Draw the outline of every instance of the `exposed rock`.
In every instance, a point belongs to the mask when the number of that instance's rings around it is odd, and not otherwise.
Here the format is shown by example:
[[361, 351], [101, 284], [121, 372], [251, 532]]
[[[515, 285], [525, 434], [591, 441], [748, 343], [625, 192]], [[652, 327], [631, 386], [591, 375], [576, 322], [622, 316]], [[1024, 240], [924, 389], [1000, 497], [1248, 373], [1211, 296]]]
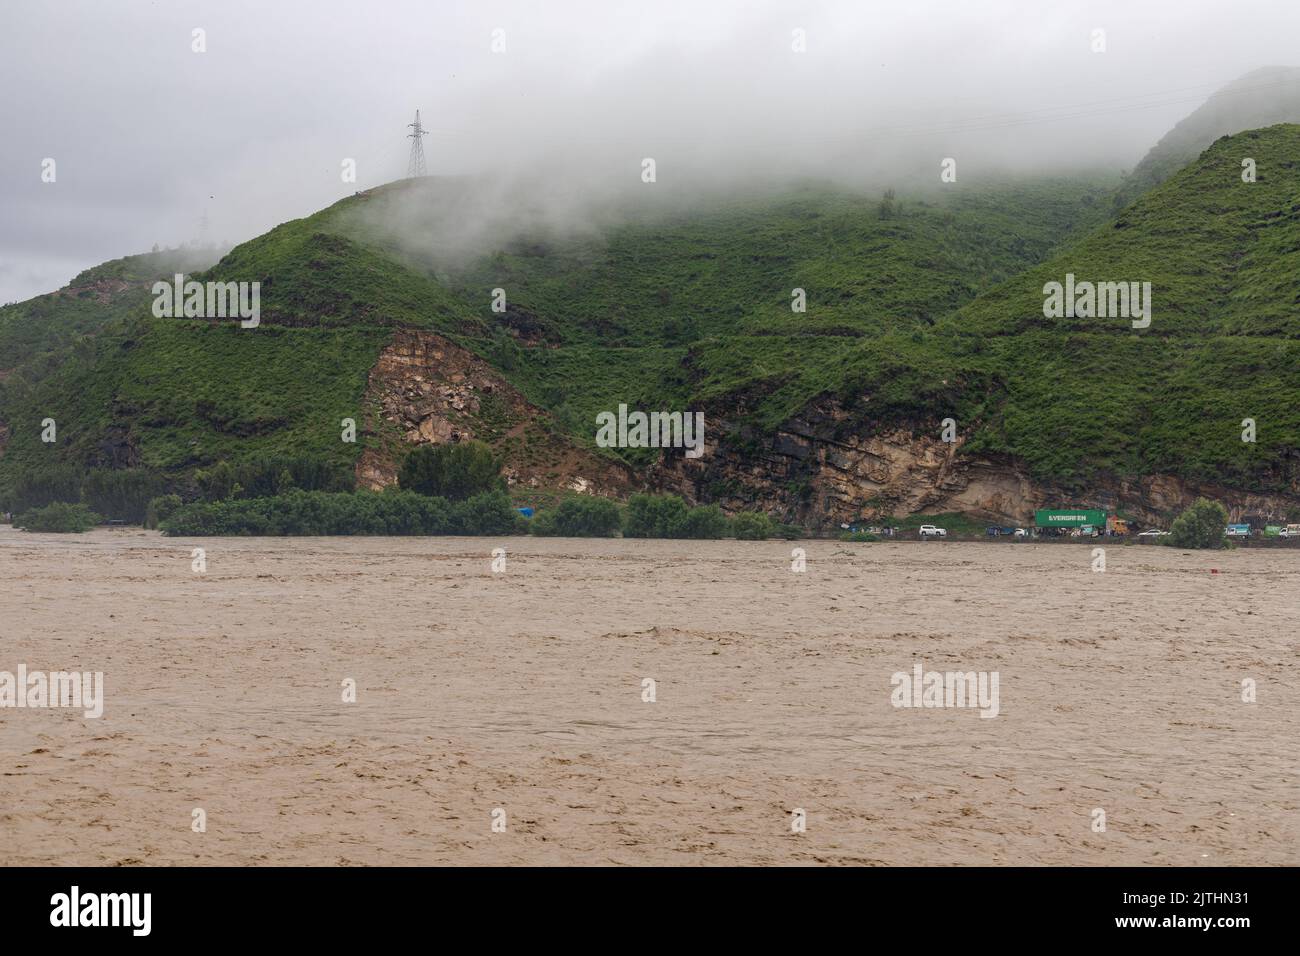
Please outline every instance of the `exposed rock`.
[[144, 283], [133, 283], [125, 280], [113, 278], [101, 278], [92, 282], [77, 286], [69, 285], [57, 291], [54, 295], [69, 297], [84, 297], [83, 293], [89, 292], [96, 302], [100, 304], [109, 304], [115, 296], [123, 291]]
[[[1288, 494], [1254, 494], [1159, 474], [1139, 479], [1100, 479], [1083, 495], [1049, 483], [1037, 482], [1014, 460], [962, 454], [961, 442], [947, 443], [903, 429], [873, 434], [843, 433], [849, 417], [838, 405], [826, 405], [791, 419], [757, 451], [738, 452], [719, 439], [737, 430], [734, 423], [706, 414], [708, 444], [705, 456], [691, 461], [677, 452], [667, 454], [654, 468], [652, 484], [692, 500], [716, 502], [729, 511], [756, 509], [810, 527], [830, 527], [860, 518], [887, 518], [919, 513], [963, 512], [998, 524], [1029, 525], [1036, 509], [1069, 506], [1087, 506], [1122, 512], [1142, 524], [1166, 524], [1200, 495], [1223, 502], [1234, 521], [1261, 518], [1281, 519], [1300, 506], [1300, 488]], [[937, 423], [929, 435], [939, 435]]]
[[105, 432], [105, 437], [97, 444], [94, 455], [90, 463], [94, 467], [118, 469], [139, 467], [141, 460], [141, 456], [127, 425], [110, 425]]
[[377, 489], [394, 483], [403, 445], [481, 439], [494, 447], [503, 458], [503, 474], [511, 488], [550, 489], [623, 497], [645, 486], [676, 493], [693, 502], [716, 502], [728, 511], [757, 510], [815, 529], [857, 519], [960, 512], [998, 524], [1029, 525], [1037, 508], [1087, 506], [1122, 512], [1142, 524], [1165, 524], [1200, 495], [1224, 502], [1234, 520], [1264, 517], [1279, 519], [1300, 506], [1300, 488], [1289, 494], [1253, 494], [1158, 474], [1140, 479], [1099, 479], [1084, 496], [1050, 483], [1038, 482], [1015, 460], [963, 453], [961, 442], [942, 443], [937, 425], [918, 434], [907, 428], [875, 432], [835, 401], [815, 402], [767, 439], [757, 443], [726, 415], [706, 413], [705, 455], [688, 460], [681, 450], [667, 450], [644, 482], [624, 468], [585, 450], [553, 427], [547, 413], [529, 403], [486, 362], [431, 331], [398, 330], [372, 369], [364, 403], [372, 412], [366, 430], [382, 440], [362, 453], [356, 465], [357, 486]]
[[503, 473], [511, 486], [535, 489], [574, 489], [583, 493], [623, 496], [638, 484], [628, 470], [582, 448], [554, 427], [547, 412], [532, 405], [486, 362], [436, 333], [414, 330], [397, 330], [370, 372], [364, 403], [369, 412], [367, 434], [379, 436], [378, 446], [367, 447], [358, 459], [355, 474], [358, 487], [377, 489], [393, 484], [404, 445], [451, 443], [477, 439], [493, 446], [503, 460]]

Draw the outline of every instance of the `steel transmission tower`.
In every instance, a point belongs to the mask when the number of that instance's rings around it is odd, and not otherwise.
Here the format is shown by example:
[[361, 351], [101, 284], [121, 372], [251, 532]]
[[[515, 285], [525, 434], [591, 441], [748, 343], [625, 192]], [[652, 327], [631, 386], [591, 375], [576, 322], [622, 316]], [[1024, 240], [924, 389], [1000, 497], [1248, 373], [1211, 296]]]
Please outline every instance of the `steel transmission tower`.
[[427, 135], [427, 131], [422, 127], [419, 110], [417, 110], [414, 123], [407, 126], [414, 130], [408, 136], [412, 141], [407, 174], [408, 178], [427, 176], [425, 156], [421, 137]]

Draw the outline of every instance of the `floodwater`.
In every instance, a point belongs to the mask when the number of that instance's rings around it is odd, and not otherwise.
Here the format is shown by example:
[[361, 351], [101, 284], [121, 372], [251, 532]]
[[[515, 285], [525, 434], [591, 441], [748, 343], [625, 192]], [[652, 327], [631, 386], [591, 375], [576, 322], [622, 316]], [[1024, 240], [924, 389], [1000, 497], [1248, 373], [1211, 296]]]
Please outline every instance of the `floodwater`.
[[[90, 720], [74, 708], [0, 708], [0, 864], [972, 864], [1300, 864], [1296, 618], [1300, 553], [1277, 549], [1191, 554], [1170, 548], [1106, 545], [1106, 571], [1094, 572], [1091, 548], [1041, 544], [668, 541], [490, 538], [170, 539], [135, 529], [101, 529], [85, 535], [34, 535], [0, 526], [0, 670], [104, 672], [104, 716]], [[894, 706], [918, 661], [922, 670], [996, 676], [997, 708]], [[205, 548], [206, 570], [194, 571], [192, 548]], [[504, 569], [494, 573], [492, 549], [504, 548]]]

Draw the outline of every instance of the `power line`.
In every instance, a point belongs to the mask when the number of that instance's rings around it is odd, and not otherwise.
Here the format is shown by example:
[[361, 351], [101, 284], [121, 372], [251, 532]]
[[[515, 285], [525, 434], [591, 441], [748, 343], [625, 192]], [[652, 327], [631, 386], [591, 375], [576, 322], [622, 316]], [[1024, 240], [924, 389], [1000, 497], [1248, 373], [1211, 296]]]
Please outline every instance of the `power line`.
[[[1288, 79], [1234, 89], [1221, 89], [1211, 94], [1184, 95], [1191, 91], [1211, 87], [1209, 83], [1080, 103], [1038, 107], [1012, 112], [986, 114], [948, 121], [922, 120], [917, 122], [858, 128], [851, 133], [856, 136], [890, 134], [903, 136], [959, 134], [1121, 114], [1193, 103], [1206, 103], [1225, 97], [1244, 95], [1294, 84], [1296, 80]], [[490, 134], [486, 131], [447, 127], [436, 127], [441, 132], [473, 137]], [[568, 136], [569, 140], [599, 142], [606, 140], [605, 134], [593, 132]], [[658, 140], [672, 142], [672, 138], [659, 134]], [[823, 137], [815, 137], [812, 141], [821, 141]], [[432, 128], [421, 127], [426, 132]]]

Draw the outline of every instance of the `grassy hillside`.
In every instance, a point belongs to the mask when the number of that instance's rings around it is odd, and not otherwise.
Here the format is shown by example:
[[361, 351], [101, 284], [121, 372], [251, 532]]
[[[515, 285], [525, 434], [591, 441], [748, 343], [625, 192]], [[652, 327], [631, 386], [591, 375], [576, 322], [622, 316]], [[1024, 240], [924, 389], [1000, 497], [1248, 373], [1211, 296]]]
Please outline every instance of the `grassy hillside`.
[[1204, 103], [1181, 121], [1160, 140], [1134, 169], [1114, 199], [1117, 210], [1131, 203], [1145, 192], [1162, 183], [1196, 158], [1217, 139], [1248, 130], [1263, 128], [1281, 123], [1300, 123], [1300, 67], [1267, 67], [1246, 74], [1219, 90]]
[[[270, 455], [312, 458], [328, 465], [351, 467], [358, 447], [340, 442], [340, 418], [359, 417], [359, 402], [369, 371], [389, 333], [382, 327], [362, 324], [340, 329], [268, 327], [243, 331], [236, 322], [158, 319], [151, 315], [152, 282], [211, 264], [212, 255], [192, 249], [118, 259], [81, 274], [60, 292], [0, 309], [0, 493], [21, 475], [61, 466], [146, 468], [178, 478], [197, 467]], [[58, 441], [41, 442], [42, 420], [55, 419]]]
[[340, 221], [349, 209], [365, 201], [353, 197], [307, 218], [288, 222], [236, 248], [211, 269], [196, 277], [202, 281], [261, 282], [262, 323], [299, 327], [354, 326], [396, 326], [428, 328], [446, 333], [461, 334], [487, 331], [456, 294], [437, 281], [431, 273], [411, 269], [382, 250], [341, 232]]
[[217, 256], [211, 250], [181, 249], [124, 257], [84, 271], [59, 292], [0, 307], [0, 384], [37, 381], [60, 363], [66, 351], [111, 322], [149, 311], [149, 286], [158, 279], [209, 266]]
[[[388, 335], [385, 330], [370, 328], [338, 330], [268, 328], [245, 331], [236, 326], [148, 318], [133, 321], [127, 333], [100, 336], [85, 355], [69, 356], [60, 371], [13, 400], [6, 411], [14, 427], [3, 461], [8, 470], [62, 464], [101, 466], [128, 461], [131, 465], [174, 472], [212, 463], [272, 453], [316, 458], [331, 463], [352, 464], [357, 447], [340, 442], [340, 419], [357, 417], [367, 374]], [[48, 416], [57, 420], [59, 441], [53, 445], [40, 442], [40, 421]]]
[[[380, 228], [358, 229], [360, 218], [379, 223], [429, 190], [453, 188], [435, 181], [407, 182], [360, 194], [238, 246], [196, 280], [261, 282], [261, 327], [245, 331], [231, 320], [154, 319], [147, 284], [180, 268], [175, 262], [109, 263], [86, 282], [86, 293], [43, 297], [0, 311], [0, 337], [21, 360], [0, 397], [0, 418], [10, 432], [0, 464], [0, 481], [49, 464], [141, 466], [177, 476], [218, 461], [291, 453], [349, 465], [363, 447], [339, 442], [339, 418], [359, 415], [367, 373], [394, 326], [435, 330], [484, 357], [582, 442], [591, 445], [595, 412], [624, 403], [660, 409], [711, 400], [742, 389], [762, 396], [758, 412], [772, 425], [834, 380], [837, 357], [856, 340], [897, 327], [925, 327], [993, 282], [1038, 260], [1070, 230], [1101, 215], [1106, 184], [1087, 180], [997, 187], [922, 200], [809, 191], [727, 203], [698, 215], [637, 217], [598, 236], [560, 241], [524, 236], [458, 269], [420, 260]], [[491, 288], [506, 287], [510, 309], [503, 316], [488, 308]], [[41, 444], [39, 422], [49, 416], [59, 422], [59, 443]], [[791, 313], [790, 291], [797, 285], [807, 289], [808, 313]], [[652, 454], [632, 452], [630, 460], [648, 463]]]
[[[960, 376], [996, 381], [1000, 395], [981, 410], [966, 408], [974, 437], [970, 449], [1006, 452], [1027, 462], [1036, 476], [1085, 483], [1100, 472], [1130, 476], [1165, 473], [1272, 491], [1294, 480], [1300, 433], [1300, 289], [1300, 126], [1282, 125], [1220, 139], [1196, 162], [1122, 212], [1118, 219], [943, 319], [927, 338], [931, 348], [909, 365], [920, 376], [927, 361], [954, 363]], [[1080, 280], [1152, 282], [1151, 327], [1135, 331], [1126, 319], [1044, 318], [1044, 283], [1063, 280], [1069, 271]], [[1242, 183], [1240, 159], [1245, 154], [1258, 160], [1258, 182]], [[1241, 420], [1257, 419], [1258, 442], [1241, 442]]]
[[[1098, 477], [1166, 473], [1268, 491], [1294, 485], [1300, 441], [1300, 295], [1295, 279], [1300, 267], [1300, 126], [1281, 125], [1221, 139], [1196, 161], [1107, 221], [1111, 184], [1085, 178], [941, 190], [927, 196], [854, 195], [807, 187], [775, 196], [726, 199], [688, 211], [632, 212], [616, 225], [575, 235], [523, 234], [469, 259], [429, 257], [385, 224], [448, 183], [408, 181], [362, 194], [240, 245], [198, 279], [262, 282], [262, 326], [244, 331], [233, 320], [153, 319], [139, 285], [108, 286], [108, 272], [79, 292], [0, 309], [0, 340], [14, 357], [0, 392], [0, 420], [7, 428], [0, 483], [45, 464], [141, 466], [175, 478], [218, 461], [290, 454], [348, 468], [363, 446], [339, 442], [339, 418], [361, 416], [367, 374], [394, 327], [435, 330], [482, 357], [579, 441], [592, 445], [595, 415], [623, 403], [646, 409], [700, 408], [736, 424], [723, 453], [756, 462], [774, 430], [815, 402], [838, 401], [840, 431], [860, 435], [901, 426], [932, 434], [942, 417], [956, 417], [968, 450], [1022, 460], [1036, 478], [1085, 488]], [[1044, 318], [1043, 285], [1070, 273], [1082, 280], [1151, 282], [1152, 326], [1135, 331], [1126, 319]], [[58, 446], [38, 441], [43, 417], [59, 421]], [[1258, 182], [1239, 178], [1243, 155], [1258, 161]], [[1240, 442], [1241, 419], [1257, 420], [1258, 442]], [[607, 452], [645, 466], [657, 451]], [[795, 288], [806, 290], [807, 312], [790, 310]], [[507, 291], [504, 314], [488, 306], [497, 287]]]
[[[886, 216], [876, 202], [805, 196], [773, 203], [760, 215], [741, 207], [702, 219], [629, 229], [604, 246], [536, 255], [508, 251], [453, 280], [474, 299], [500, 284], [561, 346], [523, 349], [516, 375], [580, 434], [597, 412], [623, 401], [648, 407], [704, 407], [742, 424], [729, 443], [734, 451], [759, 451], [772, 430], [816, 398], [835, 396], [850, 412], [840, 430], [860, 434], [901, 426], [932, 433], [943, 416], [956, 418], [971, 451], [1009, 455], [1026, 463], [1035, 478], [1085, 489], [1101, 475], [1131, 477], [1165, 473], [1269, 492], [1293, 486], [1300, 438], [1299, 372], [1300, 275], [1300, 126], [1282, 125], [1222, 139], [1194, 163], [1102, 225], [1089, 192], [1058, 193], [1056, 207], [1031, 202], [1031, 190], [957, 196], [941, 206], [897, 199]], [[1043, 284], [1071, 272], [1080, 280], [1151, 282], [1154, 306], [1151, 328], [1135, 331], [1126, 319], [1043, 318]], [[790, 312], [789, 289], [808, 290], [808, 314]], [[1241, 157], [1257, 159], [1258, 182], [1241, 182]], [[1094, 227], [1052, 251], [1052, 237], [1069, 236], [1073, 222]], [[1243, 418], [1257, 420], [1257, 442], [1240, 441]], [[1015, 266], [1017, 253], [1034, 260], [1051, 251], [1046, 263]]]
[[[506, 289], [510, 306], [506, 316], [485, 316], [512, 335], [509, 346], [473, 343], [500, 364], [504, 353], [516, 384], [588, 442], [596, 413], [625, 403], [652, 409], [740, 402], [757, 428], [768, 432], [814, 397], [843, 384], [843, 360], [863, 341], [919, 334], [976, 294], [1040, 260], [1074, 232], [1101, 221], [1109, 183], [1082, 178], [985, 187], [918, 197], [845, 194], [807, 189], [773, 198], [742, 200], [684, 215], [648, 217], [604, 236], [566, 243], [540, 243], [527, 237], [446, 277], [467, 301], [488, 303], [491, 288]], [[804, 289], [806, 312], [792, 311], [792, 290]]]

